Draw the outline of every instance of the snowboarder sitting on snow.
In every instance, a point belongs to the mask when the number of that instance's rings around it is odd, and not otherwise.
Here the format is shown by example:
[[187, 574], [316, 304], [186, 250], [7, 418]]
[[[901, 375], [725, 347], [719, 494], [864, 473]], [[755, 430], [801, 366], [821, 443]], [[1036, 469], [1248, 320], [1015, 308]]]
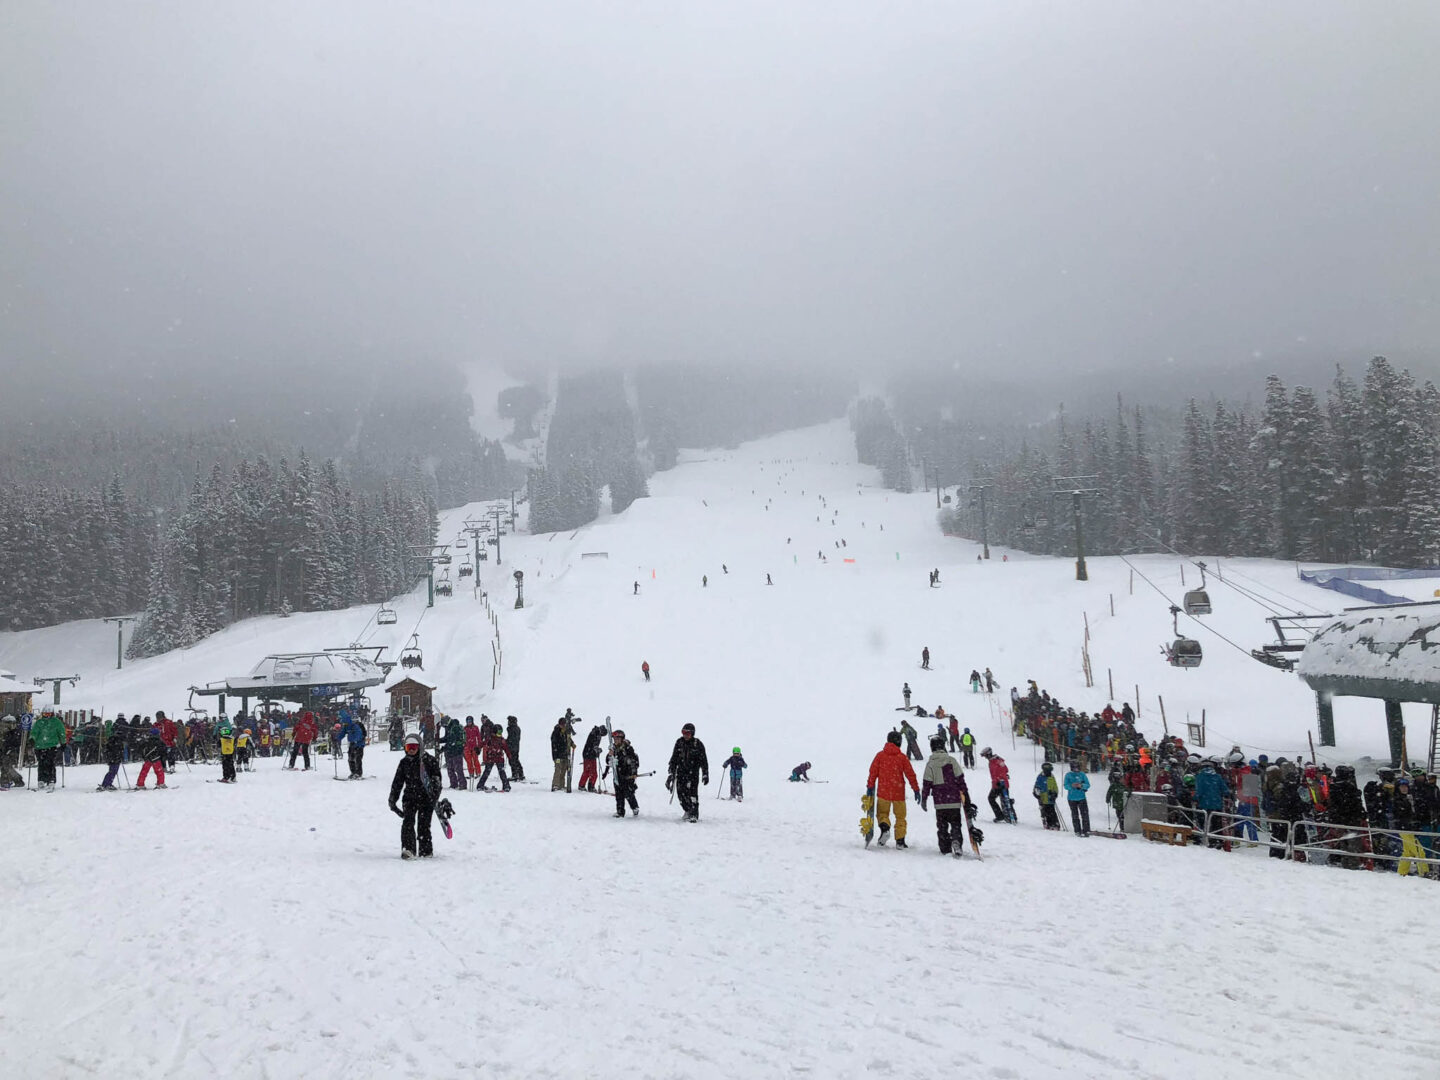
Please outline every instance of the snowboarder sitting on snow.
[[638, 756], [622, 730], [615, 730], [612, 734], [612, 748], [607, 756], [606, 775], [614, 772], [614, 788], [616, 807], [615, 817], [624, 818], [627, 801], [633, 816], [638, 816], [638, 805], [636, 799], [636, 780], [639, 770]]
[[598, 762], [602, 752], [601, 742], [607, 733], [604, 725], [597, 724], [593, 726], [586, 739], [582, 751], [583, 767], [579, 785], [581, 791], [597, 792]]
[[792, 771], [789, 777], [789, 782], [809, 782], [808, 772], [811, 767], [811, 763], [807, 761], [795, 767]]
[[1042, 822], [1047, 830], [1059, 830], [1061, 826], [1055, 804], [1059, 791], [1059, 787], [1053, 775], [1053, 764], [1045, 761], [1035, 781], [1032, 792], [1040, 806]]
[[[945, 752], [946, 739], [943, 735], [938, 734], [930, 740], [931, 755], [924, 770], [920, 801], [921, 811], [925, 810], [928, 798], [934, 796], [938, 842], [941, 854], [951, 854], [958, 859], [962, 856], [964, 843], [963, 831], [965, 817], [973, 814], [974, 809], [962, 771], [955, 759]], [[975, 830], [976, 842], [980, 843], [980, 834]]]
[[914, 709], [914, 716], [921, 718], [925, 718], [930, 716], [930, 713], [922, 706], [917, 705]]
[[406, 736], [404, 755], [397, 766], [388, 801], [390, 810], [402, 818], [402, 858], [431, 857], [433, 853], [431, 830], [431, 821], [442, 785], [440, 765], [433, 755], [421, 751], [421, 738], [417, 733]]
[[682, 728], [682, 734], [677, 740], [668, 764], [667, 789], [675, 792], [678, 796], [687, 821], [697, 823], [699, 810], [698, 789], [700, 783], [708, 787], [708, 761], [704, 744], [695, 737], [695, 725], [687, 722]]
[[918, 801], [920, 794], [919, 785], [909, 758], [900, 750], [901, 738], [899, 732], [893, 731], [887, 737], [886, 744], [872, 761], [867, 777], [867, 792], [873, 792], [875, 799], [875, 814], [879, 824], [880, 833], [879, 844], [885, 846], [889, 837], [892, 809], [895, 817], [895, 836], [897, 849], [907, 847], [905, 840], [907, 830], [905, 789], [907, 781]]
[[741, 748], [737, 746], [733, 748], [732, 755], [722, 763], [722, 768], [728, 769], [730, 774], [730, 798], [736, 801], [743, 801], [743, 771], [747, 765], [741, 753]]

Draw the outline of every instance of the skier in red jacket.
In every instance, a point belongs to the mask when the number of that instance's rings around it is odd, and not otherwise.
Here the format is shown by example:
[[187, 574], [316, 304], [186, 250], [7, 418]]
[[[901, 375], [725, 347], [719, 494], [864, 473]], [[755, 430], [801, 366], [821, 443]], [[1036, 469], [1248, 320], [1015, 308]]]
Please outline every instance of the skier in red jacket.
[[1003, 758], [993, 753], [990, 747], [986, 747], [981, 752], [981, 756], [987, 760], [992, 784], [988, 797], [988, 801], [996, 822], [1015, 822], [1013, 801], [1009, 795], [1009, 777], [1008, 768]]
[[310, 757], [310, 745], [319, 733], [313, 713], [306, 711], [295, 726], [293, 737], [293, 743], [288, 768], [294, 770], [297, 754], [303, 754], [304, 764], [304, 769], [308, 770], [312, 768]]
[[894, 810], [896, 848], [906, 848], [906, 802], [905, 789], [907, 782], [918, 802], [920, 795], [919, 783], [909, 759], [901, 749], [901, 734], [893, 730], [887, 737], [887, 743], [872, 761], [867, 778], [867, 793], [875, 795], [875, 814], [880, 830], [879, 846], [885, 846], [889, 836], [891, 811]]

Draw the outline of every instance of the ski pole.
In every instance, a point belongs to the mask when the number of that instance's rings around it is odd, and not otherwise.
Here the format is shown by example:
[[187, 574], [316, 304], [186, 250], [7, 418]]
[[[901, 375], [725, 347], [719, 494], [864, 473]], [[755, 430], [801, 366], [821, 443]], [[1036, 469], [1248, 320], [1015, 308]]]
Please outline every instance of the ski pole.
[[124, 778], [127, 790], [131, 790], [131, 785], [128, 779], [128, 773], [122, 761], [121, 766], [121, 773]]

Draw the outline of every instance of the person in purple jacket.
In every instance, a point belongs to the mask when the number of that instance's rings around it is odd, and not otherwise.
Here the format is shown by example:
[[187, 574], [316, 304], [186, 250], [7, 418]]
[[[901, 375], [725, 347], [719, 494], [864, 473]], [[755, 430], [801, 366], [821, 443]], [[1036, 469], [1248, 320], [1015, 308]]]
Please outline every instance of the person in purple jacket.
[[972, 806], [962, 768], [956, 760], [945, 751], [946, 739], [938, 734], [930, 739], [931, 754], [924, 769], [920, 798], [921, 810], [925, 810], [930, 797], [934, 797], [937, 833], [940, 852], [962, 858], [964, 848], [964, 825], [966, 813]]

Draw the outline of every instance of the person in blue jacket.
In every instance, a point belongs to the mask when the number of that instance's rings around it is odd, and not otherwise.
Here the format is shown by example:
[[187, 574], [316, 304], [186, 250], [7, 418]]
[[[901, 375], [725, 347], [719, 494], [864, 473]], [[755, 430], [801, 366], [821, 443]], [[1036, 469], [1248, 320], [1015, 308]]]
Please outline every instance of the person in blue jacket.
[[1079, 762], [1071, 762], [1069, 769], [1063, 779], [1063, 785], [1069, 804], [1075, 836], [1088, 836], [1090, 832], [1087, 793], [1090, 787], [1088, 775], [1081, 770]]
[[732, 755], [723, 762], [721, 768], [729, 770], [730, 788], [730, 798], [736, 801], [743, 801], [743, 771], [747, 765], [741, 753], [741, 747], [735, 746]]
[[[1225, 778], [1214, 766], [1213, 761], [1207, 760], [1195, 778], [1194, 799], [1197, 810], [1219, 812], [1224, 810], [1228, 788]], [[1197, 815], [1202, 821], [1202, 830], [1206, 836], [1208, 845], [1212, 847], [1222, 847], [1222, 841], [1210, 833], [1208, 828], [1209, 816], [1203, 813]], [[1222, 826], [1218, 832], [1225, 831]]]
[[342, 737], [348, 740], [348, 761], [351, 780], [363, 779], [363, 753], [367, 735], [364, 725], [346, 709], [342, 709], [340, 713]]

